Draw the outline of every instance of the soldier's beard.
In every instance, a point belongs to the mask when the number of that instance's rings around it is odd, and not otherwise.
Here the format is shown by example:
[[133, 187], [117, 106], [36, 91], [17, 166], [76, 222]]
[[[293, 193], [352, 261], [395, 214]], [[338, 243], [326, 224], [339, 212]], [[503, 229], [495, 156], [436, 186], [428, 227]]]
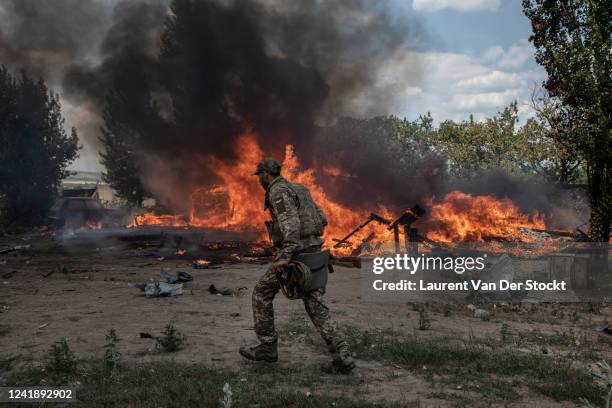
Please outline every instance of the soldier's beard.
[[270, 183], [265, 177], [261, 177], [261, 175], [259, 178], [259, 182], [261, 186], [262, 186], [264, 190], [266, 190]]

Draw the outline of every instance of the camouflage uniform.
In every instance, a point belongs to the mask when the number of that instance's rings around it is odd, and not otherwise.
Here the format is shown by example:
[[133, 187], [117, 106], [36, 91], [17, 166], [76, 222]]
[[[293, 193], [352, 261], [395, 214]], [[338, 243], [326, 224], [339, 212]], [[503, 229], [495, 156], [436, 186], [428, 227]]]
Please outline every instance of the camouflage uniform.
[[[291, 183], [279, 176], [271, 182], [266, 191], [265, 208], [271, 212], [272, 222], [268, 224], [268, 230], [273, 243], [279, 248], [275, 260], [290, 260], [294, 254], [303, 250], [320, 250], [323, 243], [321, 236], [327, 221], [322, 211], [315, 203], [307, 189], [303, 186]], [[261, 343], [267, 344], [276, 342], [277, 336], [274, 325], [273, 299], [280, 289], [273, 264], [258, 281], [253, 291], [252, 300], [255, 327], [255, 331]], [[343, 359], [351, 356], [346, 342], [339, 336], [336, 324], [330, 318], [329, 310], [322, 300], [326, 289], [321, 288], [310, 291], [303, 299], [305, 308], [310, 318], [334, 357]]]

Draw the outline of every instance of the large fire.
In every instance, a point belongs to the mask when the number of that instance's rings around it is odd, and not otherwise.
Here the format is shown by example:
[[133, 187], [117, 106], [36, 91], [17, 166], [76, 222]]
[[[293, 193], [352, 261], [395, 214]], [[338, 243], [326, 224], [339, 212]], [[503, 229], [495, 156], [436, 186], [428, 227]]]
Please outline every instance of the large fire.
[[442, 202], [429, 206], [429, 217], [434, 224], [432, 230], [427, 233], [427, 238], [439, 242], [481, 242], [487, 239], [497, 239], [520, 242], [529, 242], [534, 239], [524, 231], [531, 228], [545, 229], [544, 219], [536, 212], [531, 216], [520, 213], [516, 205], [509, 198], [499, 199], [492, 196], [475, 196], [457, 191], [453, 191], [445, 196]]
[[[270, 217], [263, 209], [263, 189], [259, 185], [256, 177], [251, 175], [264, 154], [252, 133], [246, 133], [239, 138], [236, 144], [236, 156], [241, 159], [232, 163], [227, 163], [211, 156], [201, 157], [202, 162], [221, 180], [221, 184], [210, 187], [196, 187], [191, 195], [191, 211], [187, 214], [159, 215], [149, 212], [135, 217], [128, 227], [135, 227], [147, 225], [173, 227], [204, 227], [240, 231], [265, 231], [264, 222]], [[292, 145], [287, 145], [282, 165], [284, 177], [293, 182], [300, 183], [308, 187], [315, 201], [321, 206], [329, 221], [325, 234], [328, 239], [341, 237], [369, 216], [369, 211], [355, 210], [336, 202], [330, 198], [316, 181], [316, 175], [313, 169], [300, 170], [299, 162]], [[382, 224], [373, 224], [351, 237], [351, 242], [358, 243], [374, 231], [380, 240], [393, 235]], [[381, 206], [377, 211], [384, 217], [392, 218], [391, 212]], [[325, 173], [331, 176], [343, 176], [338, 168]]]
[[[237, 161], [229, 163], [212, 156], [203, 156], [199, 158], [220, 180], [219, 185], [195, 187], [191, 195], [191, 209], [189, 214], [159, 215], [149, 212], [135, 217], [128, 227], [135, 227], [148, 225], [174, 227], [203, 227], [239, 231], [261, 231], [263, 237], [264, 223], [270, 217], [263, 209], [263, 191], [252, 173], [259, 161], [264, 155], [253, 134], [249, 132], [240, 137], [235, 146]], [[441, 203], [430, 202], [427, 208], [429, 214], [426, 225], [414, 225], [426, 230], [425, 234], [429, 240], [446, 243], [464, 241], [479, 242], [488, 239], [528, 242], [532, 239], [521, 231], [525, 228], [545, 228], [543, 220], [537, 213], [532, 216], [522, 214], [510, 199], [498, 199], [491, 196], [475, 196], [455, 191], [446, 195]], [[327, 245], [331, 246], [367, 219], [372, 210], [389, 221], [395, 218], [391, 210], [381, 205], [370, 211], [350, 208], [333, 200], [316, 181], [315, 169], [301, 170], [293, 146], [287, 144], [282, 164], [283, 176], [293, 182], [300, 183], [308, 187], [315, 201], [321, 206], [329, 221], [325, 235]], [[349, 253], [358, 245], [374, 236], [377, 242], [393, 242], [393, 233], [384, 224], [372, 222], [352, 236], [349, 241], [335, 250], [340, 253]], [[324, 167], [323, 172], [325, 177], [349, 177], [338, 168]]]

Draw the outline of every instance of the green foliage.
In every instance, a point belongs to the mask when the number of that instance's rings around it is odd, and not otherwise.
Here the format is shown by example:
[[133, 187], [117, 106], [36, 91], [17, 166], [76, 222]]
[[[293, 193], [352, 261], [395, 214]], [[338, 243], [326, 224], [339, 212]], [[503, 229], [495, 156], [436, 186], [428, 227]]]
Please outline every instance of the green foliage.
[[612, 217], [612, 103], [612, 53], [612, 4], [609, 0], [601, 1], [583, 0], [555, 2], [540, 0], [523, 0], [523, 8], [532, 25], [533, 34], [530, 38], [536, 49], [536, 61], [546, 69], [548, 77], [544, 85], [557, 107], [560, 118], [571, 131], [564, 133], [562, 138], [567, 146], [581, 156], [585, 163], [589, 187], [591, 206], [590, 230], [592, 239], [599, 242], [608, 242]]
[[435, 148], [448, 159], [449, 172], [454, 178], [467, 179], [480, 175], [484, 172], [501, 170], [513, 176], [541, 181], [564, 183], [579, 181], [581, 161], [574, 156], [569, 148], [561, 144], [554, 136], [559, 130], [553, 130], [541, 113], [537, 113], [535, 118], [530, 118], [523, 126], [518, 127], [518, 111], [516, 103], [512, 103], [498, 114], [481, 122], [474, 121], [473, 118], [459, 123], [449, 120], [442, 122], [435, 136]]
[[43, 80], [34, 81], [23, 71], [18, 79], [11, 75], [5, 67], [0, 66], [0, 147], [0, 215], [0, 222], [5, 225], [22, 226], [38, 225], [44, 223], [55, 198], [62, 179], [68, 175], [66, 168], [77, 156], [78, 138], [74, 127], [70, 135], [66, 134], [58, 96], [48, 90]]
[[433, 120], [429, 114], [412, 122], [391, 117], [387, 119], [392, 125], [393, 133], [377, 144], [384, 146], [393, 146], [391, 157], [397, 157], [396, 162], [405, 165], [405, 174], [415, 174], [421, 178], [426, 176], [429, 180], [433, 176], [469, 179], [491, 171], [502, 171], [515, 177], [528, 178], [532, 180], [565, 183], [580, 181], [581, 160], [576, 158], [569, 148], [560, 143], [554, 136], [561, 130], [552, 128], [540, 112], [526, 122], [522, 127], [518, 127], [518, 111], [516, 103], [512, 103], [501, 112], [494, 116], [483, 121], [476, 121], [472, 118], [459, 122], [448, 120], [441, 123], [437, 129], [433, 127]]
[[115, 370], [119, 366], [120, 358], [120, 353], [117, 349], [117, 343], [121, 340], [117, 337], [115, 329], [111, 329], [106, 336], [106, 340], [104, 358], [104, 366], [109, 370]]
[[158, 351], [169, 352], [175, 352], [183, 348], [185, 343], [186, 337], [176, 329], [173, 325], [169, 323], [165, 327], [165, 329], [161, 336], [156, 339], [156, 348]]
[[449, 160], [449, 173], [458, 178], [471, 178], [485, 171], [494, 170], [503, 170], [510, 174], [517, 174], [517, 146], [520, 140], [514, 130], [516, 124], [518, 120], [516, 103], [513, 103], [494, 118], [489, 118], [482, 122], [474, 121], [472, 117], [467, 121], [456, 123], [452, 121], [445, 121], [441, 123], [437, 136], [437, 141], [442, 152]]
[[586, 177], [584, 161], [576, 152], [575, 146], [568, 142], [568, 137], [576, 130], [564, 118], [564, 109], [553, 100], [545, 89], [535, 88], [532, 95], [532, 106], [536, 113], [535, 117], [529, 119], [521, 131], [526, 142], [524, 153], [530, 165], [538, 175], [549, 181], [565, 183], [577, 182], [586, 183]]
[[62, 339], [52, 345], [49, 350], [47, 360], [45, 366], [45, 371], [47, 374], [50, 381], [57, 384], [63, 384], [71, 378], [77, 373], [77, 363], [73, 352], [71, 351], [65, 338]]

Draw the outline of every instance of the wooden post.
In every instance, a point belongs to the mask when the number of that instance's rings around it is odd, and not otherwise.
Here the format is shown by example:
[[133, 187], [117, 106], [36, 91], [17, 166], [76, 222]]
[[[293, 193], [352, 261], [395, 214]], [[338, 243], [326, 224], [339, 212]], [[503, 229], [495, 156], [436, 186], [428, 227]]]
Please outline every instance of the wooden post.
[[396, 253], [400, 253], [399, 233], [399, 227], [398, 223], [395, 223], [393, 227], [394, 233], [395, 251]]

